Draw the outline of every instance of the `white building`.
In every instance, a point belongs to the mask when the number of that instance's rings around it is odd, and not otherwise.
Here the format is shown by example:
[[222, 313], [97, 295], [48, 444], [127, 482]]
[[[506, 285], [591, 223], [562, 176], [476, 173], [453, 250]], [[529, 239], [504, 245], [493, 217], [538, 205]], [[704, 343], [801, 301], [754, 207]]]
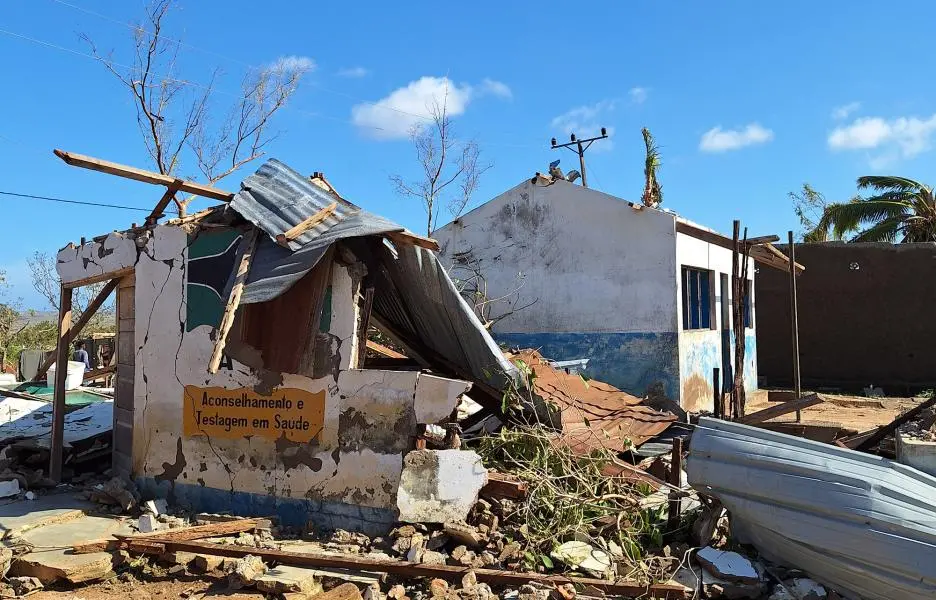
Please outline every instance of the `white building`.
[[[732, 240], [681, 218], [671, 212], [644, 207], [589, 188], [537, 174], [433, 233], [441, 246], [441, 258], [455, 280], [483, 279], [487, 298], [505, 298], [490, 305], [495, 340], [508, 346], [538, 348], [548, 358], [561, 361], [587, 359], [586, 374], [637, 395], [660, 390], [688, 411], [713, 410], [713, 368], [719, 368], [724, 390], [730, 389], [732, 368], [730, 304]], [[786, 269], [780, 254], [770, 246], [753, 247], [747, 286], [751, 290], [745, 339], [745, 389], [757, 389], [755, 326], [757, 321], [753, 293], [754, 261]]]

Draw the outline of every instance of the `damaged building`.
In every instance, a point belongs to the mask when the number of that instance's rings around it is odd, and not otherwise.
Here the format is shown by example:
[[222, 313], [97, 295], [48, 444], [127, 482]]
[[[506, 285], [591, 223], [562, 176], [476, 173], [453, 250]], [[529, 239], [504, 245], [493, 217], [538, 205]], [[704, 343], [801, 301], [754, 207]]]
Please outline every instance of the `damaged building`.
[[[442, 259], [456, 281], [483, 281], [487, 297], [500, 299], [491, 309], [491, 330], [498, 341], [517, 348], [539, 348], [545, 356], [558, 361], [576, 361], [589, 376], [636, 395], [663, 394], [687, 411], [713, 411], [713, 369], [720, 368], [723, 393], [730, 391], [734, 340], [731, 324], [732, 239], [686, 220], [672, 212], [643, 206], [557, 178], [538, 174], [433, 232], [440, 245]], [[790, 272], [786, 257], [769, 244], [776, 236], [749, 239], [750, 257], [746, 284], [744, 387], [749, 392], [757, 389], [756, 299], [753, 289], [755, 264]]]
[[[166, 186], [168, 191], [145, 225], [62, 248], [57, 259], [63, 290], [100, 281], [116, 281], [118, 321], [113, 460], [117, 472], [131, 475], [144, 492], [198, 510], [278, 515], [287, 523], [374, 530], [398, 520], [397, 497], [405, 455], [413, 446], [418, 425], [449, 421], [461, 396], [474, 385], [473, 399], [495, 407], [496, 391], [514, 370], [457, 291], [431, 249], [435, 243], [344, 200], [321, 175], [306, 177], [275, 160], [269, 160], [233, 194], [74, 154], [56, 152], [67, 163]], [[180, 190], [227, 201], [222, 205], [180, 218], [157, 222], [173, 192]], [[414, 358], [371, 360], [366, 353], [368, 328], [376, 327]]]

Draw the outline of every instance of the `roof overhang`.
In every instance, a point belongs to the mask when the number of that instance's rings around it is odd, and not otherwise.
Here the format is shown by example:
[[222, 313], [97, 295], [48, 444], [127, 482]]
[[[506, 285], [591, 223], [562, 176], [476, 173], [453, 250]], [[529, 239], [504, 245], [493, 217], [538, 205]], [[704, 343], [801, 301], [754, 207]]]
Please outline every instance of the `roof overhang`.
[[[782, 252], [771, 244], [769, 240], [776, 241], [778, 236], [765, 236], [758, 238], [749, 238], [747, 242], [750, 256], [758, 263], [786, 272], [790, 272], [790, 262], [788, 257]], [[677, 217], [676, 222], [676, 232], [681, 233], [730, 250], [734, 250], [734, 242], [731, 238]], [[797, 275], [804, 270], [804, 266], [798, 263], [794, 263]]]

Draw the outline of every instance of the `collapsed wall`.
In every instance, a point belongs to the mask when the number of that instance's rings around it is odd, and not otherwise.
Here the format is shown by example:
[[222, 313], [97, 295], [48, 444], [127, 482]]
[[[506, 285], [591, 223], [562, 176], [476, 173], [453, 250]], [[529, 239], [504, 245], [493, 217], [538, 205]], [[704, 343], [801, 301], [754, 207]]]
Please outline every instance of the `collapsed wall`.
[[[132, 385], [118, 386], [115, 415], [128, 410], [132, 420], [131, 473], [144, 491], [202, 511], [233, 511], [238, 514], [278, 514], [287, 523], [374, 531], [398, 520], [397, 495], [404, 455], [412, 446], [418, 424], [446, 421], [470, 383], [413, 371], [364, 370], [356, 364], [363, 264], [328, 258], [293, 286], [296, 295], [316, 296], [301, 302], [294, 298], [251, 305], [259, 309], [252, 317], [243, 309], [239, 314], [241, 337], [266, 339], [261, 349], [229, 334], [225, 357], [216, 375], [208, 372], [216, 328], [223, 313], [227, 281], [233, 269], [240, 232], [227, 226], [204, 229], [167, 224], [137, 233], [116, 234], [59, 252], [59, 273], [66, 282], [129, 269], [134, 270], [133, 319], [122, 320], [118, 344], [125, 346], [132, 340]], [[302, 350], [296, 373], [276, 371], [277, 343]], [[117, 353], [127, 356], [126, 346]]]

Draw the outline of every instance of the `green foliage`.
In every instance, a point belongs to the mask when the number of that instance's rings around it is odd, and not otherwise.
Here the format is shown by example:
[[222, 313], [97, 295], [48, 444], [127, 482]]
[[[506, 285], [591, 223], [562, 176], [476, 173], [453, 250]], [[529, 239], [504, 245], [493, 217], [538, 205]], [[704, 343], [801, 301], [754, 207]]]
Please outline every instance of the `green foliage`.
[[932, 188], [919, 182], [905, 178], [890, 176], [863, 176], [858, 179], [858, 189], [868, 189], [879, 193], [866, 198], [860, 197], [846, 203], [831, 204], [826, 206], [818, 227], [831, 230], [835, 235], [843, 236], [852, 231], [858, 231], [849, 241], [862, 242], [887, 242], [891, 243], [936, 242], [936, 204]]
[[647, 488], [607, 475], [607, 470], [617, 459], [611, 451], [597, 450], [586, 456], [578, 455], [557, 440], [548, 428], [535, 424], [501, 429], [499, 434], [481, 437], [477, 449], [487, 467], [516, 475], [527, 484], [527, 495], [506, 518], [508, 524], [523, 524], [518, 529], [520, 540], [524, 547], [524, 565], [534, 569], [540, 564], [549, 569], [556, 567], [548, 555], [557, 545], [570, 540], [586, 540], [595, 547], [608, 551], [615, 546], [623, 553], [623, 560], [637, 576], [653, 579], [660, 573], [660, 564], [649, 558], [645, 549], [662, 547], [666, 503], [646, 505]]
[[662, 188], [658, 180], [657, 171], [662, 164], [660, 156], [659, 148], [648, 128], [644, 128], [641, 130], [645, 146], [645, 166], [644, 170], [645, 182], [644, 190], [642, 196], [642, 202], [645, 206], [656, 207], [663, 203], [663, 195]]

